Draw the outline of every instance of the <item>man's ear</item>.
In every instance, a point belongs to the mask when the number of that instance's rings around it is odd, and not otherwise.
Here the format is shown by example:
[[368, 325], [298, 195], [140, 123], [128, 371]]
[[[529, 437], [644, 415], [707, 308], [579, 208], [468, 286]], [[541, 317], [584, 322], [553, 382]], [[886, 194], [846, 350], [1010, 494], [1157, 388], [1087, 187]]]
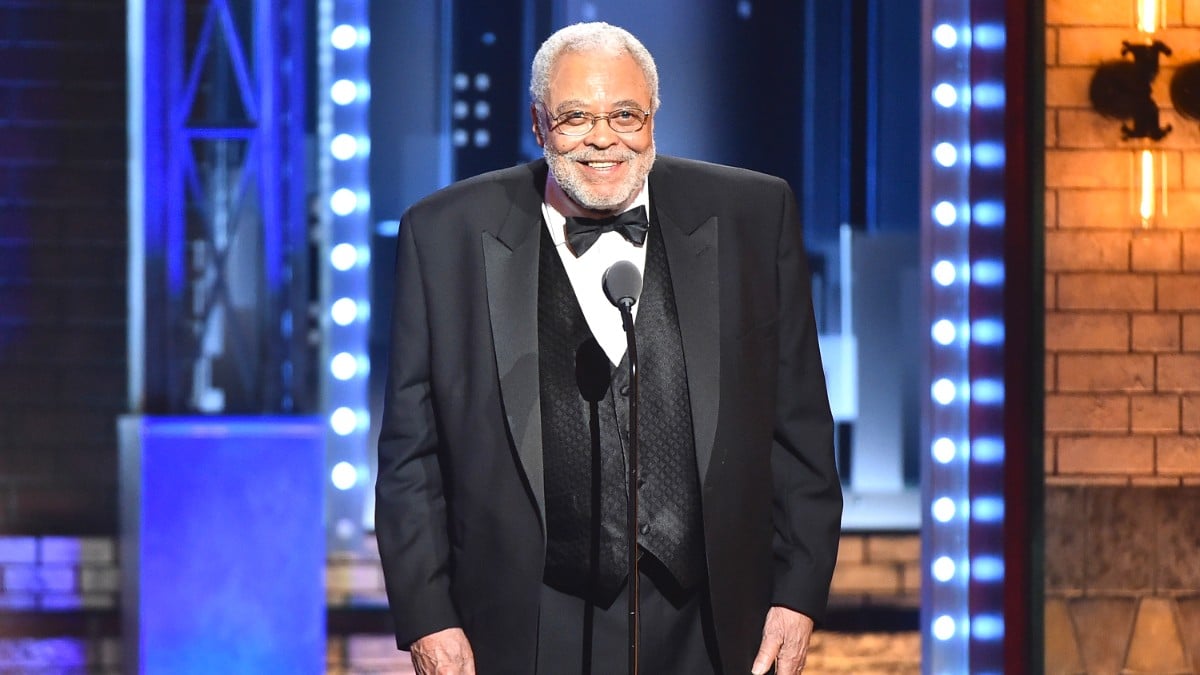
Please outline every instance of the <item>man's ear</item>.
[[535, 137], [535, 139], [539, 147], [545, 147], [545, 139], [542, 134], [538, 118], [538, 112], [536, 104], [531, 104], [530, 108], [531, 124], [531, 129]]

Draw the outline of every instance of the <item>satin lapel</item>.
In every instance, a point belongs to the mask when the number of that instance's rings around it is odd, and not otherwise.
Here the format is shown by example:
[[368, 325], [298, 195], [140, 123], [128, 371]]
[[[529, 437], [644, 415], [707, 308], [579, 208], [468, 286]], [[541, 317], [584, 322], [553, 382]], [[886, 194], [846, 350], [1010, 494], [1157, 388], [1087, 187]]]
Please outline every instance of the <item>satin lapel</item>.
[[[661, 208], [656, 208], [662, 231], [673, 287], [685, 360], [692, 414], [698, 471], [703, 485], [713, 451], [719, 404], [720, 378], [718, 240], [718, 220], [715, 216], [688, 222], [673, 216], [669, 205], [660, 200]], [[656, 200], [655, 185], [651, 183], [651, 198]]]
[[514, 204], [502, 226], [495, 234], [485, 231], [482, 236], [489, 313], [503, 406], [509, 431], [544, 526], [545, 514], [537, 343], [537, 309], [539, 242], [538, 229], [541, 225], [540, 192], [535, 192], [531, 199]]

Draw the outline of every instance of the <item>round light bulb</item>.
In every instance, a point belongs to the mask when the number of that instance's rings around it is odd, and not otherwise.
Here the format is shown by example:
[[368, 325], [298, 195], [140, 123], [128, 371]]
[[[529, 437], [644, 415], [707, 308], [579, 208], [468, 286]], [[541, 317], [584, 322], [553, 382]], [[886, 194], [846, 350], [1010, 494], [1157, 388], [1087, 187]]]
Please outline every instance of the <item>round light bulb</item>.
[[358, 153], [358, 141], [353, 135], [345, 133], [336, 135], [331, 141], [330, 146], [331, 155], [336, 159], [344, 161], [352, 158]]
[[333, 193], [330, 198], [330, 208], [336, 215], [345, 216], [354, 212], [358, 205], [358, 197], [355, 192], [347, 188], [340, 188]]
[[932, 569], [932, 574], [935, 579], [940, 582], [946, 582], [950, 580], [954, 577], [956, 570], [956, 566], [953, 559], [947, 556], [940, 556], [933, 562]]
[[954, 383], [950, 380], [946, 378], [940, 378], [933, 383], [932, 388], [932, 395], [935, 401], [943, 405], [947, 405], [955, 400], [957, 393], [957, 389]]
[[342, 79], [333, 83], [330, 92], [332, 100], [339, 105], [347, 105], [355, 101], [358, 96], [358, 87], [353, 81], [346, 79]]
[[354, 300], [350, 298], [340, 298], [331, 305], [330, 314], [333, 321], [340, 326], [347, 326], [354, 322], [358, 317], [358, 303]]
[[933, 38], [936, 44], [941, 47], [946, 49], [953, 48], [958, 42], [958, 33], [953, 27], [948, 24], [940, 24], [933, 30]]
[[956, 207], [951, 203], [947, 201], [941, 201], [934, 206], [933, 212], [933, 216], [936, 222], [941, 225], [947, 227], [953, 225], [957, 220], [958, 216]]
[[331, 471], [331, 479], [335, 487], [340, 490], [347, 490], [355, 486], [358, 480], [358, 471], [354, 466], [348, 462], [343, 461], [336, 464]]
[[348, 407], [338, 407], [331, 415], [330, 420], [331, 427], [336, 434], [344, 436], [351, 434], [358, 427], [358, 417], [354, 410]]
[[932, 514], [937, 521], [943, 523], [948, 522], [954, 518], [956, 511], [956, 507], [954, 501], [948, 497], [941, 497], [933, 502], [931, 509]]
[[943, 260], [938, 262], [933, 266], [932, 273], [933, 278], [940, 286], [949, 286], [954, 282], [957, 276], [956, 269], [953, 263]]
[[956, 88], [952, 85], [948, 83], [939, 83], [933, 90], [933, 98], [936, 103], [944, 108], [949, 108], [954, 106], [959, 100], [959, 94]]
[[931, 332], [934, 340], [939, 344], [943, 346], [947, 346], [953, 343], [957, 336], [957, 331], [953, 322], [946, 319], [941, 319], [933, 324]]
[[341, 352], [332, 358], [330, 364], [331, 373], [336, 379], [344, 381], [352, 378], [358, 373], [358, 361], [353, 354], [346, 352]]
[[947, 615], [943, 615], [934, 620], [932, 627], [932, 631], [935, 638], [941, 641], [946, 641], [953, 637], [956, 632], [956, 623], [953, 618]]
[[352, 244], [346, 243], [340, 243], [333, 248], [330, 252], [330, 261], [332, 266], [339, 271], [347, 271], [353, 268], [358, 262], [358, 255], [357, 250]]
[[952, 167], [958, 162], [958, 152], [954, 145], [948, 142], [941, 142], [936, 145], [933, 150], [933, 155], [936, 162], [943, 167]]
[[957, 448], [955, 442], [948, 438], [943, 437], [936, 440], [932, 445], [932, 453], [935, 460], [941, 464], [947, 464], [954, 460], [957, 453]]
[[331, 33], [330, 38], [330, 42], [336, 49], [343, 50], [350, 49], [358, 43], [358, 31], [353, 26], [346, 24], [342, 24], [335, 27]]

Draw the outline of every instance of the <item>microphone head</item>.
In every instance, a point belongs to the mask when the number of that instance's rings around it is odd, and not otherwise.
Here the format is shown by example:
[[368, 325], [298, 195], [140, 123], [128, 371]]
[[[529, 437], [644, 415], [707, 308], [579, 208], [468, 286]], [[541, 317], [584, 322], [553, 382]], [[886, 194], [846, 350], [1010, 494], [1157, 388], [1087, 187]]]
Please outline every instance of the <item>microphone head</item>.
[[618, 307], [630, 307], [638, 301], [642, 288], [642, 277], [636, 266], [632, 262], [621, 260], [610, 266], [605, 272], [602, 279], [603, 289], [610, 302]]

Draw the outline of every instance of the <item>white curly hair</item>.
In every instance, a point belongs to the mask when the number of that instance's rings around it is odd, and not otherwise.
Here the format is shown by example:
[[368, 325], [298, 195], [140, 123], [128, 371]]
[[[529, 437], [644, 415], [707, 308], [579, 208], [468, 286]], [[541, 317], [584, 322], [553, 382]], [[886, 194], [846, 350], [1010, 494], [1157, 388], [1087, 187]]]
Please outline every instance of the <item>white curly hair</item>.
[[550, 72], [560, 56], [566, 53], [599, 51], [614, 54], [627, 54], [631, 56], [643, 72], [651, 93], [651, 112], [657, 111], [660, 105], [658, 75], [654, 59], [642, 43], [625, 29], [604, 22], [575, 23], [557, 31], [544, 41], [535, 55], [532, 63], [530, 85], [530, 94], [534, 103], [544, 108], [548, 97]]

